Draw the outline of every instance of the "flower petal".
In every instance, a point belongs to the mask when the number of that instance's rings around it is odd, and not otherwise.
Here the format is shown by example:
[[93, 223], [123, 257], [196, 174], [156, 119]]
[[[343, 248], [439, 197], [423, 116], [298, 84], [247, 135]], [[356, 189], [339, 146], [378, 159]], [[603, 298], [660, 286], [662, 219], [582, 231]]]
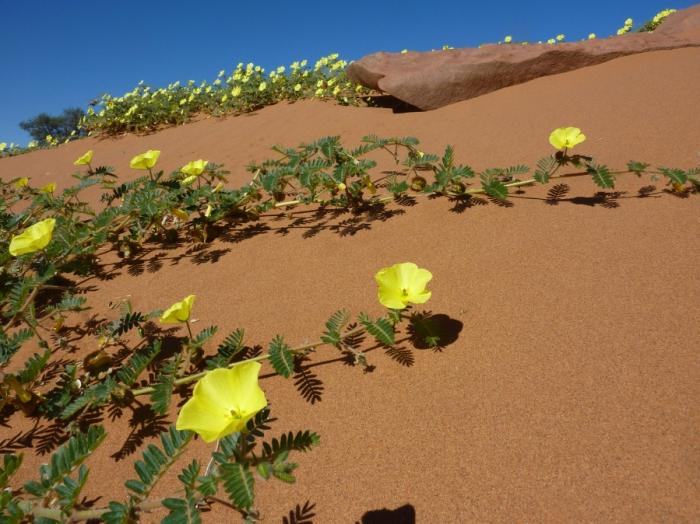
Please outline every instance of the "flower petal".
[[234, 367], [229, 370], [231, 383], [235, 385], [236, 395], [232, 401], [237, 412], [241, 414], [244, 418], [248, 419], [266, 406], [267, 402], [265, 395], [258, 383], [258, 378], [261, 367], [260, 363], [256, 362], [249, 362]]
[[392, 309], [402, 309], [406, 307], [407, 303], [403, 298], [401, 285], [397, 271], [395, 266], [382, 269], [375, 274], [375, 280], [378, 285], [378, 300], [383, 306]]
[[211, 401], [205, 396], [195, 393], [185, 404], [181, 409], [176, 422], [176, 429], [181, 430], [190, 430], [196, 432], [207, 442], [211, 442], [226, 435], [225, 431], [233, 420], [229, 412], [220, 407], [213, 405]]

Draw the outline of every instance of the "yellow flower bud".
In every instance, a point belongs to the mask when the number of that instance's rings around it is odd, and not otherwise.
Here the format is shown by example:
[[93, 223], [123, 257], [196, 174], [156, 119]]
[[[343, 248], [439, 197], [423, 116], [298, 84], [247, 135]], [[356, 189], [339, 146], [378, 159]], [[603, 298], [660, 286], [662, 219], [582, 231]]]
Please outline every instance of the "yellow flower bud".
[[74, 165], [78, 166], [79, 165], [89, 165], [93, 157], [93, 152], [94, 151], [90, 150], [76, 160], [74, 161]]
[[146, 152], [138, 155], [132, 158], [130, 162], [130, 167], [134, 169], [142, 169], [140, 170], [150, 169], [154, 167], [162, 151], [156, 150], [149, 150]]

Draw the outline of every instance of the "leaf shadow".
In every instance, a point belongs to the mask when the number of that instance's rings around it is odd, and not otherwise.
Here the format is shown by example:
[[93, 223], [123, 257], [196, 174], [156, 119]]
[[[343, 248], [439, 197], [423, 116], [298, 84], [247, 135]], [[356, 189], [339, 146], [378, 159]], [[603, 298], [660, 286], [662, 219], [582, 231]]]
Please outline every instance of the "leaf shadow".
[[284, 516], [282, 520], [283, 524], [313, 524], [313, 517], [315, 516], [314, 509], [316, 505], [309, 500], [307, 500], [302, 507], [298, 503], [294, 509], [289, 511], [288, 516]]

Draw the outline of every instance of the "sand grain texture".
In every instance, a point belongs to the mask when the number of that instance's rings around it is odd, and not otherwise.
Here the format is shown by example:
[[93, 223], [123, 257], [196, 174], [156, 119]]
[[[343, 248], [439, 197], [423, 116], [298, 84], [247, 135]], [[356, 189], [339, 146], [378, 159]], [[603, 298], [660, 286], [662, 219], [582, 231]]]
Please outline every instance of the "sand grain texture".
[[[618, 199], [601, 199], [590, 180], [567, 179], [568, 191], [555, 205], [547, 201], [547, 188], [527, 188], [508, 208], [487, 203], [455, 213], [449, 201], [423, 199], [403, 212], [354, 232], [349, 222], [305, 238], [310, 223], [283, 230], [286, 219], [266, 221], [271, 230], [239, 242], [216, 240], [214, 260], [184, 255], [184, 248], [148, 252], [142, 272], [133, 277], [125, 266], [113, 280], [96, 282], [88, 303], [103, 315], [109, 301], [129, 294], [142, 312], [164, 307], [192, 292], [198, 296], [194, 314], [202, 327], [217, 323], [223, 336], [238, 325], [246, 328], [250, 343], [265, 344], [278, 332], [294, 344], [317, 338], [328, 315], [340, 307], [381, 314], [372, 277], [378, 268], [409, 259], [433, 271], [432, 298], [425, 308], [463, 323], [457, 340], [439, 352], [415, 349], [405, 342], [404, 366], [380, 348], [367, 355], [377, 369], [367, 374], [336, 361], [332, 348], [311, 356], [323, 388], [321, 402], [305, 403], [291, 382], [275, 376], [261, 380], [277, 418], [273, 433], [309, 428], [320, 433], [323, 444], [309, 454], [294, 457], [300, 464], [296, 486], [258, 483], [258, 505], [269, 522], [279, 522], [296, 504], [315, 503], [316, 523], [372, 521], [367, 512], [411, 506], [392, 516], [415, 514], [415, 522], [610, 521], [643, 522], [696, 522], [700, 520], [700, 394], [699, 327], [694, 315], [700, 298], [698, 197], [679, 198], [660, 190], [642, 199], [637, 192], [649, 179], [620, 178]], [[197, 157], [227, 164], [234, 185], [246, 182], [245, 163], [270, 157], [269, 146], [276, 143], [291, 146], [332, 133], [355, 145], [364, 134], [417, 136], [426, 151], [440, 152], [447, 143], [455, 145], [458, 160], [478, 168], [534, 162], [551, 151], [546, 139], [553, 127], [579, 125], [590, 138], [579, 149], [617, 168], [632, 159], [687, 168], [699, 162], [700, 48], [642, 54], [523, 84], [427, 113], [392, 114], [390, 110], [340, 107], [318, 102], [277, 105], [247, 116], [198, 122], [146, 136], [80, 142], [0, 161], [0, 177], [31, 176], [33, 185], [54, 180], [65, 187], [72, 161], [89, 147], [95, 150], [95, 162], [114, 165], [121, 176], [129, 176], [128, 159], [149, 148], [159, 148], [166, 173]], [[132, 432], [128, 414], [108, 425], [110, 439], [93, 457], [89, 495], [122, 496], [135, 454], [119, 461], [112, 458]], [[0, 431], [0, 441], [30, 429], [33, 422], [14, 416]], [[21, 480], [33, 477], [41, 460], [28, 449]], [[220, 507], [208, 516], [207, 522], [235, 522], [234, 515]], [[203, 459], [208, 449], [198, 442], [187, 456]], [[174, 484], [171, 477], [158, 490], [163, 493]]]

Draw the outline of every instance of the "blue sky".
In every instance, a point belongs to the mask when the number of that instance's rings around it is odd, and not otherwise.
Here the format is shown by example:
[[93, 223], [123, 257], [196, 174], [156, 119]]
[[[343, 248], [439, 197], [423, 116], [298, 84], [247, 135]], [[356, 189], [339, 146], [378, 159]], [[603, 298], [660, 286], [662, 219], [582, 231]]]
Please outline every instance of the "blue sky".
[[476, 3], [444, 0], [359, 2], [265, 1], [131, 1], [108, 2], [76, 0], [33, 2], [0, 0], [0, 68], [0, 141], [25, 143], [30, 139], [17, 123], [41, 112], [57, 114], [69, 106], [87, 107], [88, 101], [106, 92], [119, 96], [134, 87], [140, 79], [158, 88], [176, 80], [212, 80], [220, 69], [232, 70], [239, 61], [252, 61], [268, 69], [305, 58], [312, 60], [336, 51], [348, 61], [375, 51], [428, 50], [447, 44], [459, 48], [497, 41], [510, 33], [515, 40], [538, 41], [564, 33], [569, 41], [584, 38], [590, 31], [602, 36], [612, 35], [628, 16], [641, 24], [666, 7], [683, 8], [695, 3], [686, 1], [669, 4], [645, 0], [552, 2], [491, 1]]

